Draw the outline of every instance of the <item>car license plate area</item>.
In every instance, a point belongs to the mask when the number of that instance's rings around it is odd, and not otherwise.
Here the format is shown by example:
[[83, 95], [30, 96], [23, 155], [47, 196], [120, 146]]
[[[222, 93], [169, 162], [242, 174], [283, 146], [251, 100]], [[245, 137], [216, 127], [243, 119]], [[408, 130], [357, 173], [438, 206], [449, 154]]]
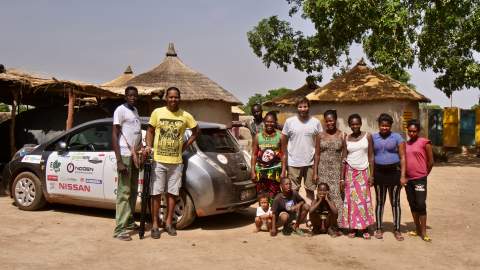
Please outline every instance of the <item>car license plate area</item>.
[[254, 198], [256, 195], [256, 189], [254, 188], [249, 188], [247, 189], [241, 190], [240, 195], [240, 201], [245, 201]]

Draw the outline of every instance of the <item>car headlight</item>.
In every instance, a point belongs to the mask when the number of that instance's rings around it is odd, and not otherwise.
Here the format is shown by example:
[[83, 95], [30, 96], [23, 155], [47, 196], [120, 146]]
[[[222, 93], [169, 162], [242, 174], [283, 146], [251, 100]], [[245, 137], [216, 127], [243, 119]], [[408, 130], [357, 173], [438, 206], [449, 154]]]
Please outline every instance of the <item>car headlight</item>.
[[248, 151], [242, 150], [242, 153], [246, 162], [245, 162], [249, 170], [251, 169], [251, 157], [250, 153], [246, 152]]
[[11, 160], [15, 160], [23, 158], [26, 155], [32, 152], [37, 146], [32, 147], [30, 146], [26, 147], [23, 147], [17, 151], [14, 155]]

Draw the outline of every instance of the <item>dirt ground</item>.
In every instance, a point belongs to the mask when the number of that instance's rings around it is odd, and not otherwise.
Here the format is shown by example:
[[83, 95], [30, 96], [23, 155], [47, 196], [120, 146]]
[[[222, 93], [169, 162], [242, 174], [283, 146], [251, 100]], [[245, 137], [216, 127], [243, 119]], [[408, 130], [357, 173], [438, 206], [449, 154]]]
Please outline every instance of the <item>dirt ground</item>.
[[[9, 197], [0, 197], [0, 269], [145, 269], [149, 268], [164, 269], [251, 269], [255, 268], [296, 269], [312, 269], [316, 268], [339, 269], [353, 268], [358, 269], [480, 269], [480, 233], [479, 198], [477, 193], [480, 189], [480, 168], [478, 164], [455, 166], [443, 165], [434, 168], [429, 178], [428, 195], [428, 214], [429, 234], [434, 242], [427, 243], [418, 238], [406, 237], [405, 241], [398, 243], [390, 232], [386, 233], [383, 240], [350, 239], [344, 236], [334, 239], [324, 235], [311, 237], [287, 236], [279, 235], [273, 239], [266, 233], [253, 233], [254, 207], [235, 213], [197, 219], [191, 228], [178, 233], [178, 237], [170, 237], [164, 232], [159, 240], [148, 238], [140, 241], [136, 235], [133, 241], [123, 242], [112, 238], [114, 223], [114, 211], [59, 205], [48, 206], [44, 211], [29, 212], [17, 210]], [[402, 231], [413, 229], [412, 220], [405, 195], [402, 190]], [[391, 210], [388, 206], [385, 216], [386, 230], [392, 230]]]

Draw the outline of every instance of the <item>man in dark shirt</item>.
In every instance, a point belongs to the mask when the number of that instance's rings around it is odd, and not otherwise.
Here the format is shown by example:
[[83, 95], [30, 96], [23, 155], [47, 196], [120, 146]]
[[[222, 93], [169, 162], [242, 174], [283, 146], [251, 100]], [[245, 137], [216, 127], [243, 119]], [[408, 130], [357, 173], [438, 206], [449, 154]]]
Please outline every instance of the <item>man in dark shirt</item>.
[[[277, 228], [283, 226], [282, 232], [285, 236], [289, 234], [293, 231], [296, 234], [302, 236], [304, 232], [298, 227], [305, 219], [309, 210], [309, 206], [297, 191], [291, 189], [291, 182], [289, 178], [281, 178], [281, 187], [282, 193], [277, 194], [274, 199], [272, 205], [272, 223], [271, 236], [276, 236], [277, 232]], [[296, 220], [296, 221], [292, 228], [292, 220]]]

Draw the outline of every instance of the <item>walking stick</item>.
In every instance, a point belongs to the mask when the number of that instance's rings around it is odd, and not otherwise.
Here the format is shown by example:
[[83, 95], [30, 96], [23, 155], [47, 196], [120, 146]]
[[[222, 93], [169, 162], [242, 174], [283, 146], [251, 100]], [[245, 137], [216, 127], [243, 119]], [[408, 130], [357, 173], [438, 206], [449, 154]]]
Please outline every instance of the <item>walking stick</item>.
[[144, 174], [143, 179], [143, 183], [141, 193], [141, 214], [140, 219], [139, 238], [144, 239], [146, 218], [147, 206], [150, 202], [150, 187], [151, 169], [152, 161], [150, 156], [147, 156], [147, 157], [144, 163], [143, 174]]

